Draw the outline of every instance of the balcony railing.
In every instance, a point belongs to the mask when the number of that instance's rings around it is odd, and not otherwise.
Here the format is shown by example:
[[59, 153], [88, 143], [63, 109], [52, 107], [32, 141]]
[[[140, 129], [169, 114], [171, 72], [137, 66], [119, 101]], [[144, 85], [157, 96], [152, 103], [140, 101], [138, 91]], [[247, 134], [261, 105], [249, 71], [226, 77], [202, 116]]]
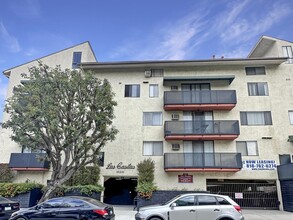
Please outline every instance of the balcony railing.
[[204, 91], [172, 91], [164, 92], [164, 109], [167, 110], [230, 110], [235, 107], [237, 102], [236, 95], [236, 90], [206, 90]]
[[214, 172], [212, 171], [234, 172], [239, 171], [242, 167], [241, 153], [164, 153], [164, 167], [165, 171], [196, 171], [194, 172], [203, 171], [207, 171]]
[[165, 139], [168, 140], [233, 140], [237, 138], [239, 134], [239, 122], [236, 120], [199, 120], [195, 121], [165, 121]]
[[11, 153], [10, 161], [9, 164], [9, 168], [13, 169], [14, 170], [31, 170], [31, 171], [35, 170], [44, 171], [49, 170], [50, 166], [50, 165], [49, 161], [45, 160], [46, 153]]

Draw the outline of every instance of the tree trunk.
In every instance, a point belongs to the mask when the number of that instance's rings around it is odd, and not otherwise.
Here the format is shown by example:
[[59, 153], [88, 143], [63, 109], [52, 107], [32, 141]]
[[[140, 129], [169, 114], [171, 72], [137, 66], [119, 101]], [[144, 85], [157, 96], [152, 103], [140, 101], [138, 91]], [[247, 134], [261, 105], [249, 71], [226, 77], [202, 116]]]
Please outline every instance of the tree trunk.
[[55, 189], [60, 185], [56, 184], [48, 184], [47, 187], [44, 192], [42, 197], [39, 201], [38, 203], [40, 203], [46, 201], [48, 199], [52, 198], [54, 194]]

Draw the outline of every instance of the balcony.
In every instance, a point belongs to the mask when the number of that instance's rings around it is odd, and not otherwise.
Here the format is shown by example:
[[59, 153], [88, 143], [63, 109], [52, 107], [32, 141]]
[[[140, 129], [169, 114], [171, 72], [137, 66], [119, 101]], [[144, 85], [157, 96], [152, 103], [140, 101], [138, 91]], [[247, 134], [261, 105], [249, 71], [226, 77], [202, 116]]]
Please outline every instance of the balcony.
[[10, 161], [9, 164], [9, 168], [13, 169], [11, 170], [16, 170], [20, 171], [24, 170], [31, 171], [48, 171], [50, 167], [50, 162], [44, 159], [46, 155], [45, 153], [11, 153]]
[[236, 139], [239, 135], [239, 122], [236, 120], [206, 120], [202, 121], [165, 121], [164, 134], [165, 140], [205, 140], [232, 140]]
[[199, 110], [203, 111], [222, 110], [230, 110], [234, 108], [237, 102], [236, 97], [236, 90], [207, 90], [205, 91], [172, 91], [164, 92], [164, 109], [167, 111], [192, 111]]
[[236, 172], [241, 170], [242, 166], [241, 153], [164, 153], [164, 168], [166, 172], [180, 172], [184, 171], [193, 172]]

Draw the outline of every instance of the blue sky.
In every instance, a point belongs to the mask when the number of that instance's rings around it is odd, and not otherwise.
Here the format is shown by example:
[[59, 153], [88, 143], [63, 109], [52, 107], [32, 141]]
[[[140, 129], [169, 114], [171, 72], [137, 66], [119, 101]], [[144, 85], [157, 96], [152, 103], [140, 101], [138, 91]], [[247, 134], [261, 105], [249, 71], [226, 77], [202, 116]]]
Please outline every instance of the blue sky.
[[214, 53], [215, 57], [237, 58], [246, 57], [254, 45], [262, 35], [267, 35], [293, 41], [293, 0], [287, 0], [73, 0], [1, 0], [0, 14], [0, 121], [1, 121], [8, 80], [2, 73], [4, 70], [80, 43], [86, 41], [90, 41], [98, 61], [153, 60], [210, 59]]

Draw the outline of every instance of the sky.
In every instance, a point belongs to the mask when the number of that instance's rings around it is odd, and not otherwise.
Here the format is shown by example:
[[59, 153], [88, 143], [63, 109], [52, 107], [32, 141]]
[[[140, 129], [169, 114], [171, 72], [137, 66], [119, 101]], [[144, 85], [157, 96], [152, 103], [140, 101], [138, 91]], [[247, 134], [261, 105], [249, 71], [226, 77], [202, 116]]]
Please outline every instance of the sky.
[[230, 58], [245, 58], [262, 35], [272, 36], [293, 42], [293, 0], [288, 0], [0, 0], [0, 123], [2, 119], [2, 115], [5, 102], [8, 79], [3, 75], [3, 71], [13, 67], [78, 44], [89, 40], [98, 60], [103, 62], [112, 61], [172, 60], [210, 59], [212, 56]]

